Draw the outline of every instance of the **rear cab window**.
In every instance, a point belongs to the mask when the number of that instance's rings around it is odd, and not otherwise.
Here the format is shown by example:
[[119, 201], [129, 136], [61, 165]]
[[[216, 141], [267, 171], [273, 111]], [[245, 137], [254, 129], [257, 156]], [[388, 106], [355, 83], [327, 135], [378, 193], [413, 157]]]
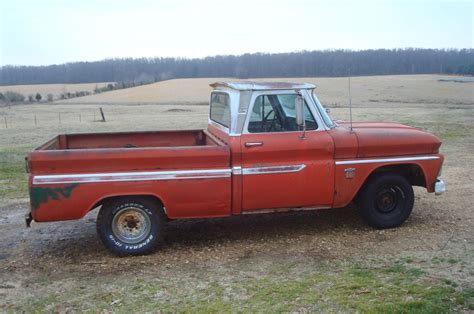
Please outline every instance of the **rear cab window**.
[[227, 128], [230, 128], [231, 115], [230, 108], [230, 98], [227, 93], [219, 92], [214, 92], [211, 94], [210, 109], [210, 119], [215, 122]]

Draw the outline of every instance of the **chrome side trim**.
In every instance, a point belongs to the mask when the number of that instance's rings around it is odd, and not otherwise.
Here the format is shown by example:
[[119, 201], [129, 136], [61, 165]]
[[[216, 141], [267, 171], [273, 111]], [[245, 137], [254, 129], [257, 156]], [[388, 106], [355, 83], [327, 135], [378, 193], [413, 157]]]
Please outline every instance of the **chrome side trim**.
[[44, 175], [34, 176], [32, 182], [33, 185], [42, 184], [54, 184], [77, 183], [117, 182], [128, 181], [143, 181], [166, 180], [200, 179], [221, 178], [226, 178], [231, 176], [231, 169], [208, 169], [206, 170], [195, 170], [173, 171], [140, 172], [105, 173], [77, 174], [51, 175]]
[[410, 161], [429, 160], [433, 160], [441, 158], [438, 156], [420, 156], [418, 157], [411, 157], [389, 158], [367, 159], [350, 160], [336, 161], [335, 164], [338, 165], [361, 164], [373, 163], [386, 162], [399, 162]]
[[234, 166], [233, 168], [232, 166], [232, 174], [235, 175], [242, 175], [242, 167], [238, 166]]
[[269, 174], [276, 173], [285, 173], [298, 172], [303, 170], [306, 166], [305, 164], [300, 164], [300, 165], [278, 166], [257, 167], [253, 168], [243, 168], [242, 170], [242, 174], [245, 175]]
[[249, 168], [243, 168], [237, 165], [231, 169], [218, 169], [196, 170], [168, 171], [144, 172], [127, 172], [105, 173], [73, 174], [49, 175], [42, 175], [34, 176], [32, 180], [32, 185], [38, 185], [76, 183], [122, 182], [127, 181], [146, 181], [169, 180], [201, 179], [222, 178], [227, 178], [232, 175], [247, 175], [262, 174], [281, 173], [298, 172], [304, 169], [307, 165], [301, 164], [302, 165], [276, 166]]

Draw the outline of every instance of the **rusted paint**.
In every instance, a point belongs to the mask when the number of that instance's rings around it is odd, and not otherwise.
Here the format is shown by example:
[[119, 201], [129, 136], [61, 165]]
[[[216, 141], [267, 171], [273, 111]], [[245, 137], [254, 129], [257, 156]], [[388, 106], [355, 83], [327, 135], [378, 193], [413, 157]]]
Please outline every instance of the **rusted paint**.
[[[431, 134], [415, 128], [395, 123], [390, 123], [368, 122], [362, 123], [353, 123], [353, 132], [357, 139], [357, 144], [358, 148], [357, 157], [362, 158], [372, 157], [395, 156], [429, 154], [437, 154], [441, 143], [440, 139]], [[342, 130], [329, 130], [336, 142], [336, 147], [340, 146], [337, 141], [345, 142], [348, 137], [349, 129], [347, 123], [341, 123]], [[338, 158], [354, 158], [352, 157], [341, 157]], [[337, 133], [342, 133], [336, 138]]]

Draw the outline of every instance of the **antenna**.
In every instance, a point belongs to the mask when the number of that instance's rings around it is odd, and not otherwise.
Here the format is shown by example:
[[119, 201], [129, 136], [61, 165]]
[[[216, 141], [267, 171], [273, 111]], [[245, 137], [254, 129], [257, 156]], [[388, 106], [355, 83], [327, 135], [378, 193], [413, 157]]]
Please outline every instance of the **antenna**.
[[349, 102], [350, 120], [350, 131], [352, 132], [353, 129], [352, 124], [352, 110], [351, 93], [351, 81], [350, 70], [349, 68], [348, 84], [349, 98]]

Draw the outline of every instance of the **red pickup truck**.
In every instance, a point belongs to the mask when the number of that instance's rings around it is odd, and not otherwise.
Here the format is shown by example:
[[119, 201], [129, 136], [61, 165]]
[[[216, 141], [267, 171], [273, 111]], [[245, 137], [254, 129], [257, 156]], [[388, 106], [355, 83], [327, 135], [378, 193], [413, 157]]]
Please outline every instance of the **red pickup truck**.
[[100, 208], [97, 220], [98, 233], [105, 246], [116, 255], [144, 254], [153, 250], [162, 241], [163, 223], [170, 219], [207, 218], [280, 211], [344, 207], [353, 201], [358, 205], [360, 215], [368, 224], [377, 228], [391, 228], [401, 225], [410, 215], [414, 202], [413, 186], [423, 186], [429, 192], [444, 193], [445, 185], [439, 178], [444, 157], [439, 153], [440, 141], [437, 137], [416, 128], [394, 123], [366, 122], [349, 123], [332, 121], [313, 92], [315, 86], [311, 84], [240, 82], [212, 83], [208, 128], [204, 130], [76, 134], [59, 135], [28, 154], [27, 160], [31, 209], [25, 218], [28, 226], [32, 220], [40, 222], [79, 219], [92, 210]]

